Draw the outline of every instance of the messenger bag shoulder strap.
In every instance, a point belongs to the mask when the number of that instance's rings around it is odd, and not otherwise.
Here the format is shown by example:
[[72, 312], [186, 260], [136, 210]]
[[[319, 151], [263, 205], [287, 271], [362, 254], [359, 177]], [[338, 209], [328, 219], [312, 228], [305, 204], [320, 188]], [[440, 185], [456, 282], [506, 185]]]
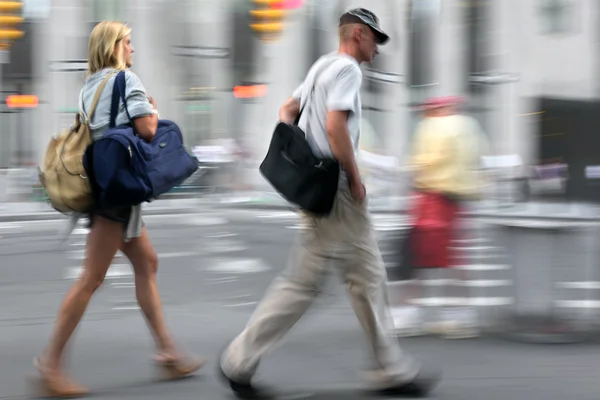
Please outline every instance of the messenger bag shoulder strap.
[[299, 122], [305, 108], [311, 99], [313, 95], [318, 79], [324, 71], [336, 61], [339, 59], [336, 55], [333, 59], [326, 62], [324, 64], [316, 73], [309, 93], [301, 108], [299, 113], [295, 120], [294, 125], [298, 125]]

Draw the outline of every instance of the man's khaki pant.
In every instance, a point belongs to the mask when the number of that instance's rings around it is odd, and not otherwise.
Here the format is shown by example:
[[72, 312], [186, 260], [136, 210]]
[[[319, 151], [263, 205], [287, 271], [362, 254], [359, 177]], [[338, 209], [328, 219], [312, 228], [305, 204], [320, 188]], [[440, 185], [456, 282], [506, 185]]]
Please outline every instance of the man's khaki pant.
[[348, 190], [339, 190], [331, 214], [324, 219], [303, 215], [304, 228], [285, 272], [273, 282], [263, 301], [258, 306], [245, 329], [230, 345], [224, 353], [221, 362], [224, 372], [232, 379], [242, 382], [249, 381], [254, 374], [261, 358], [268, 351], [283, 337], [305, 312], [319, 293], [325, 279], [332, 268], [337, 271], [348, 288], [353, 309], [366, 333], [373, 350], [376, 363], [373, 376], [383, 384], [410, 381], [416, 376], [419, 367], [410, 356], [402, 352], [395, 339], [387, 335], [387, 324], [391, 322], [387, 289], [387, 276], [365, 201], [362, 205], [353, 199]]

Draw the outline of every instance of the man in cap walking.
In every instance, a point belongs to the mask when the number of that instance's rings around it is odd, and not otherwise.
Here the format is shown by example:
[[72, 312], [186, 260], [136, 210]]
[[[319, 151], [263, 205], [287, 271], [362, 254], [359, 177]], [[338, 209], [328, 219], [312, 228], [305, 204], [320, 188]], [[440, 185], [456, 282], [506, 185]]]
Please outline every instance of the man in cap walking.
[[361, 104], [360, 90], [362, 75], [359, 65], [364, 62], [371, 62], [378, 53], [378, 45], [386, 43], [390, 37], [380, 28], [378, 19], [371, 11], [360, 8], [348, 11], [340, 17], [339, 26], [340, 45], [338, 51], [325, 55], [315, 62], [304, 81], [280, 109], [280, 121], [292, 124], [299, 113], [301, 106], [307, 105], [299, 122], [314, 153], [335, 158], [341, 165], [340, 179], [334, 206], [329, 216], [319, 218], [303, 213], [302, 218], [305, 227], [295, 248], [286, 271], [274, 281], [266, 296], [258, 306], [243, 332], [233, 340], [221, 356], [220, 366], [222, 377], [239, 397], [254, 398], [261, 395], [251, 381], [261, 359], [292, 327], [312, 304], [329, 272], [335, 270], [348, 287], [351, 303], [372, 347], [375, 362], [369, 374], [384, 394], [425, 394], [433, 388], [439, 379], [439, 374], [428, 374], [407, 354], [400, 349], [396, 340], [389, 336], [385, 325], [391, 323], [386, 285], [386, 273], [368, 210], [365, 191], [356, 162], [360, 134]]

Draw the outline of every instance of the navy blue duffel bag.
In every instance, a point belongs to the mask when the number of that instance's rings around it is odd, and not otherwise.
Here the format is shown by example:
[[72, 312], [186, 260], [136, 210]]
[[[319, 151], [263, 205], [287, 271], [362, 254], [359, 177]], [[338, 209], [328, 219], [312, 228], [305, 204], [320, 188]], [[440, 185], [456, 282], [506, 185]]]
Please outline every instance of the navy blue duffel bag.
[[116, 75], [112, 98], [110, 124], [103, 137], [93, 142], [86, 151], [83, 162], [91, 182], [98, 206], [105, 207], [135, 205], [153, 200], [182, 183], [198, 169], [198, 161], [184, 146], [182, 134], [179, 128], [174, 122], [160, 119], [154, 139], [149, 143], [138, 136], [135, 131], [132, 120], [128, 113], [130, 124], [115, 127], [120, 97], [127, 109], [125, 94], [126, 83], [124, 70]]

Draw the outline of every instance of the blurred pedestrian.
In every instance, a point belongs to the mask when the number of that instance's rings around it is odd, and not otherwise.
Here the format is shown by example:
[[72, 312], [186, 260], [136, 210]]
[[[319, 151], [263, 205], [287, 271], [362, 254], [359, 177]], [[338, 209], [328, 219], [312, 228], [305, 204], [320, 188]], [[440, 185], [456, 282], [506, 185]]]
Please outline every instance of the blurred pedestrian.
[[[418, 126], [414, 138], [414, 145], [410, 161], [413, 188], [412, 205], [410, 210], [411, 228], [407, 239], [411, 243], [404, 249], [411, 252], [412, 267], [416, 269], [417, 289], [428, 271], [444, 278], [444, 282], [460, 283], [457, 285], [446, 285], [444, 291], [461, 286], [466, 290], [464, 274], [452, 267], [460, 264], [461, 255], [453, 251], [452, 243], [461, 238], [464, 231], [459, 224], [459, 214], [464, 208], [467, 202], [478, 199], [482, 195], [483, 184], [480, 171], [481, 160], [486, 148], [484, 137], [479, 125], [474, 118], [458, 113], [457, 107], [462, 103], [462, 98], [454, 96], [431, 98], [421, 106], [424, 117]], [[474, 310], [467, 306], [440, 310], [434, 318], [434, 331], [441, 330], [448, 337], [471, 337], [476, 335]], [[401, 333], [403, 326], [415, 326], [415, 322], [407, 320], [398, 314], [395, 320], [396, 330]], [[419, 320], [417, 326], [423, 316], [411, 309], [410, 316]], [[413, 291], [412, 298], [424, 298], [418, 293]], [[467, 299], [468, 293], [453, 297]]]

